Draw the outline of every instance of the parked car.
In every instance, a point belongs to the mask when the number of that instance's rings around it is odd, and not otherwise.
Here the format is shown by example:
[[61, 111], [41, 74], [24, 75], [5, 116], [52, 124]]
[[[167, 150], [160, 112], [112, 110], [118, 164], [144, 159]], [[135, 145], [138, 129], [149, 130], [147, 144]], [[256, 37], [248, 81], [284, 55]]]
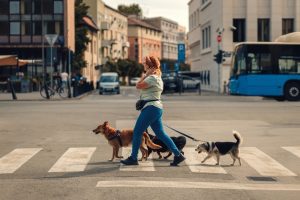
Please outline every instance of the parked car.
[[136, 85], [137, 83], [140, 79], [140, 77], [134, 77], [130, 79], [130, 85]]
[[182, 85], [183, 83], [182, 88], [184, 93], [185, 90], [194, 90], [199, 89], [200, 84], [201, 84], [199, 79], [193, 78], [189, 76], [184, 75], [180, 75], [179, 78], [182, 79]]
[[101, 95], [105, 93], [113, 93], [120, 94], [120, 90], [119, 77], [117, 73], [113, 72], [105, 72], [107, 73], [102, 73], [99, 82], [99, 94]]
[[176, 92], [176, 91], [178, 87], [177, 78], [174, 74], [165, 73], [162, 75], [162, 79], [164, 84], [164, 92]]

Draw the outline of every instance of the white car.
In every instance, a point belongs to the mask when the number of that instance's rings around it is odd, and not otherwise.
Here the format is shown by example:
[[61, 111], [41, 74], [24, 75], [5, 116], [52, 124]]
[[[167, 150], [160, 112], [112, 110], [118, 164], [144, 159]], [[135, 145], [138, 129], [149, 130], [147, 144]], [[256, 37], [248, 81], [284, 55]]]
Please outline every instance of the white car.
[[107, 73], [102, 73], [99, 82], [99, 94], [101, 95], [105, 93], [113, 93], [120, 94], [120, 90], [119, 77], [117, 73], [113, 72], [105, 72]]
[[130, 79], [130, 85], [136, 85], [137, 83], [140, 79], [140, 77], [134, 77]]

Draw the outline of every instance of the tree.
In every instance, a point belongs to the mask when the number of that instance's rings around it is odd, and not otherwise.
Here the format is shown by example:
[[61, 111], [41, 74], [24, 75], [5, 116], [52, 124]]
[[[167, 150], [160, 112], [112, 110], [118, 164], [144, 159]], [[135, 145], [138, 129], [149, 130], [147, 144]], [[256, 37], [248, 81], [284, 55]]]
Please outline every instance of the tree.
[[87, 15], [89, 7], [84, 2], [83, 4], [83, 0], [76, 0], [75, 3], [75, 52], [73, 61], [72, 66], [73, 64], [73, 70], [77, 71], [77, 72], [81, 70], [82, 68], [86, 67], [86, 62], [84, 59], [84, 53], [90, 40], [87, 35], [88, 31], [88, 30], [87, 26], [84, 26], [83, 17]]
[[126, 15], [133, 15], [142, 16], [143, 14], [141, 7], [140, 8], [139, 4], [133, 4], [135, 3], [129, 5], [129, 6], [122, 4], [118, 6], [118, 10], [122, 13]]

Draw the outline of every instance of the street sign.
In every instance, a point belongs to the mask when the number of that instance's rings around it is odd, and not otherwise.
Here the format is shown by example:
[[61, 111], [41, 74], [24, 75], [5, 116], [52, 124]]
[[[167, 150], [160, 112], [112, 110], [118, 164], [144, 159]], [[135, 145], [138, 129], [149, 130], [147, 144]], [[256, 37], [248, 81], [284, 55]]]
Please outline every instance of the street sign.
[[50, 46], [52, 47], [56, 41], [58, 37], [58, 35], [56, 34], [46, 34], [45, 37]]
[[222, 40], [222, 37], [223, 36], [219, 35], [217, 37], [217, 41], [219, 44]]
[[184, 63], [185, 61], [185, 44], [178, 44], [178, 62], [180, 62]]

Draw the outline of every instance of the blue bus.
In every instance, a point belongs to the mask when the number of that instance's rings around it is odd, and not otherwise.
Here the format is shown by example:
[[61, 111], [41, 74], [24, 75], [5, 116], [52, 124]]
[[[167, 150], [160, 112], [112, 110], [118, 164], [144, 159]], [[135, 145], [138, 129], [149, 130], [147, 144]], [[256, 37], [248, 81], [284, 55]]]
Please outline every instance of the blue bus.
[[293, 101], [300, 101], [300, 43], [266, 42], [244, 42], [236, 45], [233, 55], [231, 73], [229, 84], [229, 90], [232, 95], [240, 95], [257, 96], [272, 97], [280, 101], [286, 100]]

